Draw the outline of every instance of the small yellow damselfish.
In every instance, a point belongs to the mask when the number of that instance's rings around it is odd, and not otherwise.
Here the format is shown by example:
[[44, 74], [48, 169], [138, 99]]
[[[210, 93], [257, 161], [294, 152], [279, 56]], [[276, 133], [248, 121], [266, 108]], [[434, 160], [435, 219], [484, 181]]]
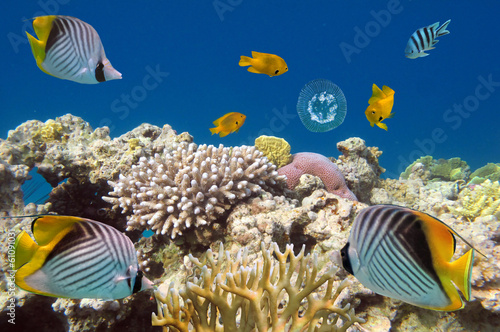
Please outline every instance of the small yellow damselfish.
[[213, 128], [209, 128], [212, 134], [218, 134], [222, 137], [226, 136], [231, 133], [239, 131], [240, 127], [244, 124], [246, 117], [245, 115], [237, 112], [231, 112], [226, 114], [220, 118], [214, 121], [213, 124], [217, 127]]
[[372, 96], [367, 103], [371, 104], [366, 108], [365, 114], [372, 127], [376, 124], [379, 127], [387, 131], [387, 125], [381, 122], [385, 119], [394, 117], [394, 113], [391, 113], [393, 107], [394, 101], [394, 97], [395, 91], [388, 87], [384, 85], [382, 90], [375, 84], [373, 84], [372, 89]]
[[248, 69], [249, 72], [261, 74], [265, 74], [271, 77], [275, 76], [279, 76], [288, 71], [288, 67], [286, 63], [282, 58], [278, 56], [273, 54], [263, 53], [252, 51], [252, 56], [253, 58], [245, 56], [240, 56], [239, 66], [250, 66]]

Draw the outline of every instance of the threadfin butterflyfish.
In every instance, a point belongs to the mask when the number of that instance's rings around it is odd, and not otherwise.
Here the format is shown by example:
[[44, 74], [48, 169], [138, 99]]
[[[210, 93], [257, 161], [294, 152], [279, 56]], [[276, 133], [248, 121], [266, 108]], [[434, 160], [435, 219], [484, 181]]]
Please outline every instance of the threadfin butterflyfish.
[[[344, 268], [366, 287], [379, 294], [406, 302], [416, 306], [434, 310], [451, 311], [463, 308], [464, 303], [455, 286], [456, 285], [468, 302], [471, 297], [471, 285], [470, 281], [475, 250], [469, 243], [443, 222], [427, 214], [406, 208], [392, 205], [375, 205], [365, 209], [355, 218], [347, 244], [342, 248], [341, 253]], [[459, 237], [472, 249], [456, 260], [451, 262], [455, 249], [455, 236]]]
[[435, 48], [434, 45], [438, 43], [437, 37], [440, 37], [450, 33], [446, 28], [452, 20], [448, 20], [439, 27], [439, 21], [433, 24], [416, 30], [411, 36], [407, 44], [405, 51], [405, 56], [411, 59], [415, 59], [419, 57], [424, 57], [430, 55], [424, 52]]
[[246, 117], [245, 115], [237, 112], [230, 112], [221, 117], [212, 123], [217, 127], [213, 128], [209, 128], [212, 134], [218, 134], [222, 137], [226, 136], [231, 133], [239, 131], [240, 127], [244, 124]]
[[371, 104], [366, 108], [365, 114], [372, 127], [376, 124], [379, 127], [387, 131], [387, 126], [384, 122], [383, 124], [382, 121], [387, 118], [391, 118], [395, 115], [391, 111], [393, 107], [394, 101], [394, 97], [395, 91], [388, 87], [384, 85], [382, 90], [375, 84], [373, 84], [372, 89], [372, 96], [367, 103]]
[[24, 231], [17, 236], [15, 243], [15, 282], [18, 287], [32, 293], [53, 297], [77, 299], [92, 298], [108, 300], [124, 298], [142, 290], [149, 289], [153, 286], [152, 282], [142, 275], [139, 266], [133, 243], [128, 237], [112, 227], [97, 221], [76, 217], [52, 215], [44, 215], [35, 219], [32, 224], [32, 231], [34, 240]]
[[242, 56], [240, 57], [239, 66], [250, 66], [247, 70], [252, 73], [265, 74], [271, 77], [275, 76], [279, 76], [288, 71], [288, 67], [286, 63], [282, 58], [278, 56], [273, 54], [263, 53], [252, 51], [252, 57]]
[[36, 17], [33, 22], [33, 28], [39, 40], [26, 31], [34, 57], [39, 68], [44, 72], [58, 78], [86, 84], [92, 84], [122, 78], [121, 73], [114, 69], [105, 54], [99, 35], [93, 27], [77, 18], [67, 16], [52, 15]]

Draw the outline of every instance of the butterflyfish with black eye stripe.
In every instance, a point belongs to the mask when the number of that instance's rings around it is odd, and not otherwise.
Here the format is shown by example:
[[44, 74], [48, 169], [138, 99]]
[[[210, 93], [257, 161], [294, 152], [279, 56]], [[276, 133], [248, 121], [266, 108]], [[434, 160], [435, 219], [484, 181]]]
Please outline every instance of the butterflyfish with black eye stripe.
[[222, 138], [233, 132], [238, 132], [241, 127], [244, 124], [246, 117], [245, 115], [237, 112], [230, 112], [221, 117], [212, 123], [217, 127], [213, 128], [209, 128], [212, 134], [219, 134]]
[[372, 127], [375, 125], [387, 131], [387, 125], [381, 122], [385, 119], [394, 117], [394, 113], [391, 113], [393, 107], [394, 101], [394, 97], [395, 91], [388, 87], [384, 85], [382, 90], [375, 84], [373, 84], [372, 89], [372, 95], [368, 102], [370, 104], [365, 111], [365, 114]]
[[288, 67], [286, 63], [282, 58], [278, 56], [273, 54], [263, 53], [252, 51], [252, 57], [242, 56], [240, 57], [239, 66], [250, 66], [247, 70], [252, 73], [265, 74], [271, 77], [281, 75], [288, 71]]
[[152, 282], [145, 277], [139, 269], [136, 251], [132, 242], [128, 237], [112, 227], [97, 221], [76, 217], [52, 215], [44, 215], [35, 219], [32, 224], [32, 231], [34, 240], [24, 231], [17, 236], [15, 243], [15, 284], [22, 289], [36, 294], [54, 297], [76, 299], [89, 298], [109, 300], [125, 298], [137, 292], [153, 288]]
[[44, 72], [55, 77], [85, 84], [94, 84], [106, 81], [123, 78], [120, 72], [114, 69], [107, 58], [99, 35], [93, 27], [77, 18], [67, 16], [51, 15], [36, 17], [33, 22], [33, 27], [38, 39], [26, 32], [37, 66]]
[[[465, 305], [457, 290], [456, 285], [468, 302], [471, 297], [471, 275], [475, 250], [469, 243], [443, 222], [427, 214], [399, 206], [385, 205], [375, 205], [362, 210], [354, 220], [348, 241], [341, 251], [343, 265], [346, 270], [357, 278], [359, 282], [376, 293], [406, 302], [416, 306], [434, 310], [449, 311], [461, 309]], [[455, 236], [460, 237], [471, 249], [457, 260], [450, 262], [455, 252]]]

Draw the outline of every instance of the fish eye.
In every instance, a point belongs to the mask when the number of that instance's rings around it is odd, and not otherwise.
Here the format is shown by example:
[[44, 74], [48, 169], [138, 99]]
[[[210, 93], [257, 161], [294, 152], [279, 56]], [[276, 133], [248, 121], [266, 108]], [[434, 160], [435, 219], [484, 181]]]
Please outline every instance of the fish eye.
[[279, 72], [279, 70], [275, 70], [275, 72], [273, 73], [278, 74]]
[[375, 114], [375, 111], [372, 111], [372, 114]]

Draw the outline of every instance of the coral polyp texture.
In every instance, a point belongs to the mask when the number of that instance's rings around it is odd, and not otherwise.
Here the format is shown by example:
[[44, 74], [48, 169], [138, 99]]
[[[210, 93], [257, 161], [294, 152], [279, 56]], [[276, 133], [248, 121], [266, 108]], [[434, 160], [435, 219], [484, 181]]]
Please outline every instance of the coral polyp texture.
[[293, 252], [293, 246], [288, 245], [282, 254], [276, 243], [272, 243], [268, 251], [261, 243], [262, 258], [257, 259], [252, 266], [248, 265], [249, 257], [246, 249], [240, 249], [233, 259], [228, 251], [224, 252], [221, 243], [217, 259], [209, 248], [203, 262], [190, 255], [189, 259], [196, 267], [192, 280], [178, 291], [171, 283], [165, 296], [159, 290], [155, 291], [158, 307], [158, 314], [152, 313], [153, 326], [163, 326], [165, 331], [341, 331], [346, 331], [354, 322], [365, 322], [354, 315], [354, 311], [348, 303], [343, 307], [335, 303], [340, 294], [349, 284], [346, 280], [334, 287], [334, 278], [337, 268], [331, 268], [324, 273], [320, 273], [316, 255], [304, 255], [304, 248], [295, 256]]
[[288, 188], [293, 189], [300, 183], [300, 177], [304, 174], [310, 174], [319, 177], [323, 182], [328, 191], [344, 198], [357, 201], [356, 196], [351, 192], [347, 186], [343, 175], [336, 164], [335, 164], [326, 157], [316, 153], [303, 152], [294, 154], [293, 159], [291, 163], [278, 169], [278, 173], [281, 175], [286, 175]]
[[249, 196], [260, 194], [264, 189], [273, 192], [273, 188], [280, 188], [284, 182], [276, 170], [276, 166], [268, 162], [261, 152], [254, 147], [243, 146], [237, 147], [212, 146], [181, 143], [173, 151], [165, 150], [163, 154], [156, 153], [152, 158], [140, 157], [138, 164], [132, 165], [132, 171], [127, 175], [120, 175], [118, 181], [108, 181], [114, 190], [109, 193], [110, 197], [103, 197], [104, 200], [122, 208], [124, 212], [132, 211], [128, 218], [128, 230], [137, 229], [152, 229], [158, 234], [166, 234], [174, 238], [190, 227], [210, 224], [236, 203]]

